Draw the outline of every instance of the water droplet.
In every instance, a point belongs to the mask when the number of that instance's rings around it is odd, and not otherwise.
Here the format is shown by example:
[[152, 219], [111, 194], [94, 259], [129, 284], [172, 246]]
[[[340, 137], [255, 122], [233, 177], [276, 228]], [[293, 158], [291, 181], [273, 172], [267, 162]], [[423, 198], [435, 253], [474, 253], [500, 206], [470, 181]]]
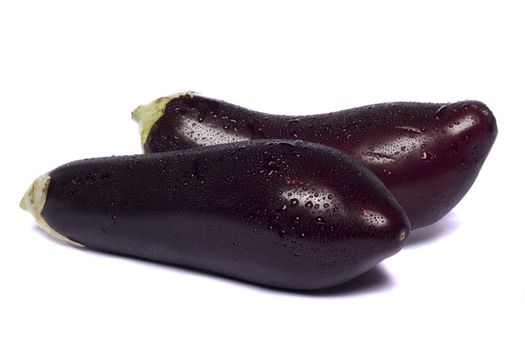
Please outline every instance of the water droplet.
[[430, 160], [432, 157], [430, 153], [425, 151], [421, 153], [421, 159], [424, 160]]
[[279, 209], [282, 211], [286, 211], [287, 207], [287, 205], [285, 204]]
[[298, 204], [299, 203], [298, 199], [294, 198], [290, 200], [290, 202], [292, 206], [294, 206]]
[[237, 244], [239, 243], [235, 242], [232, 244], [236, 247], [239, 245]]
[[315, 218], [316, 222], [321, 224], [325, 222], [325, 219], [322, 217], [320, 216]]
[[305, 207], [310, 208], [314, 207], [313, 206], [313, 203], [310, 201], [308, 201], [305, 203]]
[[323, 204], [323, 208], [328, 208], [330, 205], [331, 204], [325, 203]]
[[112, 220], [116, 220], [118, 218], [116, 216], [112, 216]]

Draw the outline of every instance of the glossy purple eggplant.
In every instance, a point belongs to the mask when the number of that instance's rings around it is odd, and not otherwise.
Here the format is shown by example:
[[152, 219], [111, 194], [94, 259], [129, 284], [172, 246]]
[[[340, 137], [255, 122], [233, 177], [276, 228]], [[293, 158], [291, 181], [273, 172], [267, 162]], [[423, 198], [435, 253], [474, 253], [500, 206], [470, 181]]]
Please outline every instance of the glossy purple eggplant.
[[167, 263], [187, 266], [269, 286], [296, 289], [318, 289], [340, 284], [364, 272], [400, 250], [409, 232], [409, 225], [407, 217], [383, 184], [371, 173], [342, 152], [329, 147], [300, 141], [259, 140], [173, 152], [82, 160], [63, 165], [37, 179], [23, 198], [21, 206], [32, 213], [41, 227], [56, 237], [85, 247]]
[[408, 215], [413, 229], [434, 223], [451, 210], [467, 192], [476, 178], [495, 140], [497, 133], [496, 121], [492, 113], [483, 103], [476, 101], [466, 101], [448, 104], [403, 102], [372, 105], [320, 115], [298, 116], [271, 115], [250, 110], [228, 103], [188, 93], [158, 99], [149, 105], [141, 106], [134, 111], [133, 116], [140, 124], [144, 152], [162, 152], [246, 140], [271, 138], [288, 139], [298, 139], [334, 147], [348, 154], [375, 174], [388, 188]]

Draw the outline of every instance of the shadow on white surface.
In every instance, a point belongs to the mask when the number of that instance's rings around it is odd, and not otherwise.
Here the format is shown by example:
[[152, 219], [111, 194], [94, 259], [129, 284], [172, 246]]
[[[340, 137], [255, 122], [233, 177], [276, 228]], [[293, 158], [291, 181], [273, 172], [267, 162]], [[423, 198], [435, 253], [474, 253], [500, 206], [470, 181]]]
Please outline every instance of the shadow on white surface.
[[405, 248], [411, 248], [426, 245], [438, 240], [456, 231], [460, 224], [459, 220], [453, 211], [435, 223], [431, 225], [416, 229], [412, 231], [406, 243]]
[[385, 291], [393, 287], [394, 283], [388, 273], [379, 265], [351, 280], [340, 285], [319, 290], [307, 291], [276, 288], [247, 282], [230, 277], [221, 275], [196, 268], [172, 264], [163, 263], [140, 258], [90, 249], [80, 248], [51, 236], [41, 228], [35, 224], [33, 229], [46, 239], [69, 248], [78, 249], [86, 253], [95, 255], [100, 254], [107, 256], [132, 260], [134, 262], [150, 264], [160, 267], [167, 268], [175, 270], [179, 273], [186, 273], [199, 275], [214, 279], [230, 282], [246, 288], [252, 288], [275, 293], [319, 297], [342, 297], [381, 292]]

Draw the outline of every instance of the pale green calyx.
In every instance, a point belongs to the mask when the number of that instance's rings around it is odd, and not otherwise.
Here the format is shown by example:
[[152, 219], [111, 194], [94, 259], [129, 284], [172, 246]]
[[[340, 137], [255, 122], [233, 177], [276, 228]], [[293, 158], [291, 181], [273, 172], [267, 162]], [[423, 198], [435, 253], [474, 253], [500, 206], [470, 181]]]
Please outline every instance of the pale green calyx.
[[49, 225], [43, 217], [42, 212], [46, 201], [48, 188], [51, 181], [49, 173], [45, 173], [36, 179], [25, 193], [20, 203], [20, 207], [33, 215], [38, 225], [49, 234], [58, 239], [72, 244], [78, 246], [83, 247], [83, 245], [70, 239], [59, 233], [51, 227]]
[[141, 105], [135, 109], [132, 113], [132, 118], [139, 124], [139, 128], [141, 139], [141, 144], [143, 147], [145, 143], [153, 125], [161, 118], [164, 113], [165, 108], [168, 102], [175, 98], [183, 96], [188, 96], [193, 97], [195, 93], [191, 91], [179, 93], [159, 98], [146, 105]]

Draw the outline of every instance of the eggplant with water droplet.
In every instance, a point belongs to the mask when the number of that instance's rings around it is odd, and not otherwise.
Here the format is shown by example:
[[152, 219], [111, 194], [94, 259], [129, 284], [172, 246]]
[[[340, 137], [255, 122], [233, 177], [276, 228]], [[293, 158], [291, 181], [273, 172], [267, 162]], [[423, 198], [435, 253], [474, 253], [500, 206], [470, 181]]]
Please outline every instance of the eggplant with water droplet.
[[22, 199], [21, 206], [33, 214], [41, 227], [57, 238], [93, 249], [194, 268], [268, 286], [304, 290], [330, 287], [352, 279], [400, 250], [409, 232], [409, 224], [405, 214], [385, 187], [376, 177], [345, 154], [330, 147], [298, 141], [259, 140], [172, 152], [81, 160], [61, 166], [37, 179]]
[[403, 102], [372, 105], [319, 115], [297, 116], [271, 115], [250, 110], [228, 103], [190, 93], [185, 93], [158, 99], [150, 104], [138, 107], [133, 113], [133, 117], [140, 123], [143, 148], [145, 152], [160, 152], [255, 139], [298, 139], [334, 147], [348, 154], [375, 174], [388, 188], [409, 217], [413, 229], [434, 223], [450, 211], [468, 191], [476, 178], [496, 138], [497, 128], [494, 116], [484, 104], [478, 101], [466, 101], [448, 104]]

